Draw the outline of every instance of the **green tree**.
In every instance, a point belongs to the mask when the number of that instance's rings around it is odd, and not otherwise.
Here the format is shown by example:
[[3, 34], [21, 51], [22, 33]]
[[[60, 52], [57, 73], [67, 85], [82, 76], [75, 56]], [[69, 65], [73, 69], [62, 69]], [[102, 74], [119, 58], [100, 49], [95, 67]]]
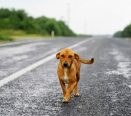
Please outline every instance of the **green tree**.
[[56, 35], [62, 35], [61, 30], [58, 24], [55, 19], [49, 19], [45, 24], [45, 28], [48, 32], [50, 35], [53, 30], [55, 34]]
[[116, 37], [122, 37], [122, 31], [118, 31], [113, 35]]
[[122, 36], [125, 37], [131, 37], [131, 25], [130, 23], [127, 27], [126, 26], [122, 32]]
[[62, 32], [62, 35], [67, 36], [75, 36], [75, 33], [62, 21], [58, 21], [59, 26]]
[[39, 34], [46, 35], [50, 35], [53, 30], [55, 34], [55, 35], [60, 36], [73, 36], [75, 35], [73, 31], [62, 21], [58, 21], [52, 18], [48, 18], [44, 16], [38, 17], [39, 18], [34, 18], [30, 16], [28, 16], [26, 12], [23, 10], [7, 9], [2, 8], [1, 10], [0, 8], [0, 29], [8, 29], [21, 30], [26, 32], [27, 33]]

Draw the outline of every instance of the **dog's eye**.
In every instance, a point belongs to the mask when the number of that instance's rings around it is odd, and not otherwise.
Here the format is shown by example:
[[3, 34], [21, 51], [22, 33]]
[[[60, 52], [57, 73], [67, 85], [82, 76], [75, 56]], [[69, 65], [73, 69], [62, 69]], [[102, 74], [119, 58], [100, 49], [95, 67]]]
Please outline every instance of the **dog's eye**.
[[74, 56], [70, 55], [69, 54], [68, 58], [72, 58]]
[[62, 55], [60, 56], [63, 58], [66, 56]]

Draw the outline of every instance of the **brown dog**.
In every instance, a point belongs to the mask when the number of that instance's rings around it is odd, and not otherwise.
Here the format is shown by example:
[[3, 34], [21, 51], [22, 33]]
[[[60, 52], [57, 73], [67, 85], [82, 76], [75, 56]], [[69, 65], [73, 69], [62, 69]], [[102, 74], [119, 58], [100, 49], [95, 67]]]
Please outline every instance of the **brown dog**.
[[78, 86], [78, 82], [80, 78], [80, 65], [81, 63], [88, 64], [92, 64], [94, 62], [94, 58], [93, 58], [89, 60], [80, 58], [78, 54], [74, 53], [74, 51], [72, 49], [66, 48], [60, 51], [60, 52], [56, 54], [56, 58], [59, 59], [60, 59], [60, 61], [58, 65], [57, 73], [59, 78], [60, 84], [62, 88], [63, 94], [64, 97], [63, 102], [69, 102], [69, 101], [71, 97], [72, 92], [74, 91], [74, 96], [79, 96]]

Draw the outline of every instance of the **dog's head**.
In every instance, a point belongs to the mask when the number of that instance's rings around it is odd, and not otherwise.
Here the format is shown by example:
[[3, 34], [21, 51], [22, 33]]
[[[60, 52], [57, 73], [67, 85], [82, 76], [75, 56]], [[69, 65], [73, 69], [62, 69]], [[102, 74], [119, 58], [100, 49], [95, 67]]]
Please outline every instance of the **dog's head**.
[[72, 49], [66, 48], [60, 51], [60, 52], [56, 54], [56, 57], [58, 60], [59, 58], [62, 65], [64, 68], [68, 68], [71, 67], [72, 64], [74, 59], [78, 60], [79, 59], [79, 55], [78, 55], [75, 53], [74, 52]]

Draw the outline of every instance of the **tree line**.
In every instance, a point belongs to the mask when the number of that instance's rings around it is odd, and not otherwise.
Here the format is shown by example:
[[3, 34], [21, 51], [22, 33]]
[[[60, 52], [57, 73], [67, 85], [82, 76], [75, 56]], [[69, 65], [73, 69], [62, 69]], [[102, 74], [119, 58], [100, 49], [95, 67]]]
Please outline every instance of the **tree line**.
[[24, 31], [28, 34], [34, 34], [49, 35], [53, 32], [52, 31], [54, 32], [56, 36], [75, 36], [75, 33], [62, 21], [61, 20], [57, 21], [56, 19], [52, 18], [50, 18], [43, 16], [35, 18], [31, 16], [27, 16], [29, 15], [23, 10], [19, 10], [11, 9], [1, 8], [0, 11], [0, 30], [7, 29], [20, 30]]
[[131, 24], [129, 24], [129, 25], [125, 27], [122, 31], [119, 31], [114, 34], [115, 37], [131, 37]]

